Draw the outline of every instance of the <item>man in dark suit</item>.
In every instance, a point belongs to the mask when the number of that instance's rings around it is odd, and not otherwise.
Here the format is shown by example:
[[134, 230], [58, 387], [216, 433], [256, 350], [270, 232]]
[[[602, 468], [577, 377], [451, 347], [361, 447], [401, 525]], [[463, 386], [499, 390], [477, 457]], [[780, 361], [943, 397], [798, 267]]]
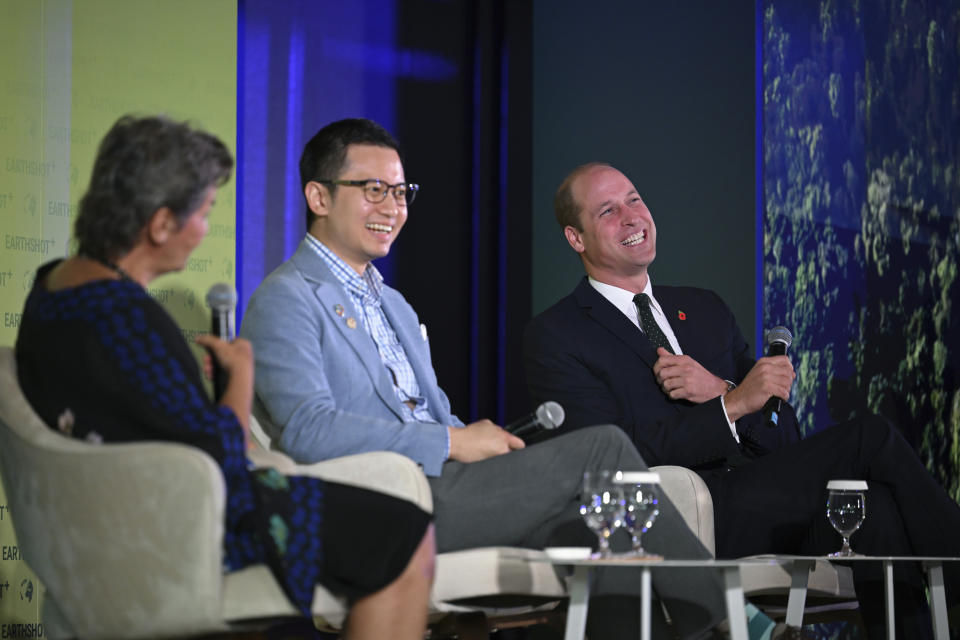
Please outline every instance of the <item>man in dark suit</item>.
[[[824, 518], [827, 480], [835, 478], [857, 478], [869, 481], [867, 519], [853, 542], [858, 551], [873, 555], [960, 555], [960, 509], [928, 473], [898, 431], [882, 418], [870, 416], [830, 428], [800, 441], [793, 410], [784, 402], [777, 428], [766, 427], [760, 410], [770, 397], [788, 398], [795, 374], [786, 355], [754, 360], [730, 310], [715, 293], [698, 288], [652, 286], [648, 270], [656, 255], [656, 228], [649, 210], [629, 179], [610, 165], [589, 164], [574, 170], [561, 185], [555, 199], [555, 211], [569, 245], [580, 255], [588, 276], [565, 298], [533, 320], [525, 333], [524, 354], [528, 384], [534, 401], [559, 400], [568, 414], [562, 430], [572, 430], [600, 422], [616, 423], [628, 433], [649, 465], [677, 464], [693, 468], [704, 478], [714, 499], [717, 555], [722, 558], [772, 552], [823, 554], [837, 550], [840, 540]], [[924, 625], [921, 582], [917, 568], [899, 569], [903, 619]], [[865, 617], [873, 618], [872, 603], [879, 573], [862, 563], [854, 569]], [[956, 572], [948, 570], [948, 593], [959, 597]]]

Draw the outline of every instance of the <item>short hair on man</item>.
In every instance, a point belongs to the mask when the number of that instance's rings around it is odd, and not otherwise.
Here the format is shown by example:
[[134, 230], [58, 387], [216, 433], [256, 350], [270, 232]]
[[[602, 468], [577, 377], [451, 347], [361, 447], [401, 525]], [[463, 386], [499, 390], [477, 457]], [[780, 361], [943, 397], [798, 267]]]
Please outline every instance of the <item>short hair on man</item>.
[[137, 117], [125, 114], [112, 126], [99, 145], [88, 189], [78, 204], [78, 214], [74, 224], [74, 234], [79, 254], [103, 261], [115, 261], [133, 248], [142, 230], [156, 211], [164, 207], [171, 210], [180, 225], [201, 205], [208, 187], [221, 185], [228, 181], [233, 167], [233, 158], [224, 143], [213, 135], [163, 116]]
[[572, 192], [572, 184], [580, 175], [591, 169], [599, 167], [612, 167], [607, 162], [592, 162], [577, 167], [567, 175], [557, 190], [554, 199], [554, 213], [559, 224], [562, 229], [570, 226], [582, 232], [582, 225], [579, 217], [581, 206], [575, 199]]
[[[373, 145], [392, 149], [402, 156], [398, 142], [387, 130], [374, 121], [363, 118], [349, 118], [330, 123], [318, 131], [305, 145], [299, 164], [301, 183], [301, 190], [305, 189], [308, 182], [322, 180], [334, 180], [339, 178], [346, 163], [347, 152], [350, 145], [359, 144]], [[306, 211], [306, 223], [308, 232], [316, 216], [307, 205]], [[335, 197], [336, 185], [327, 185], [332, 197]]]

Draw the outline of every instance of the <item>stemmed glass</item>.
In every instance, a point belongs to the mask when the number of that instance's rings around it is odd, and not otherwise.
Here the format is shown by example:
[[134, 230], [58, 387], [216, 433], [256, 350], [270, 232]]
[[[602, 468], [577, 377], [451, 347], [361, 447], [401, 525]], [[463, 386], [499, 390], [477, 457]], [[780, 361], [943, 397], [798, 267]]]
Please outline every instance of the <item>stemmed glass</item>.
[[592, 555], [593, 558], [609, 558], [612, 554], [610, 547], [610, 536], [616, 528], [623, 525], [624, 509], [623, 495], [619, 485], [614, 483], [615, 471], [587, 471], [583, 475], [580, 512], [588, 526], [599, 538], [598, 552]]
[[650, 554], [645, 551], [641, 543], [641, 534], [647, 531], [653, 524], [659, 514], [659, 506], [657, 494], [660, 481], [659, 473], [649, 472], [619, 472], [615, 475], [614, 482], [622, 487], [624, 502], [624, 525], [631, 534], [632, 544], [632, 551], [628, 554], [632, 557], [653, 559], [661, 557], [654, 554]]
[[827, 517], [832, 526], [843, 538], [842, 548], [827, 557], [836, 558], [850, 557], [858, 555], [851, 549], [849, 540], [853, 533], [857, 531], [863, 523], [866, 513], [864, 492], [868, 489], [866, 481], [856, 480], [830, 480], [827, 485], [828, 492], [827, 509]]

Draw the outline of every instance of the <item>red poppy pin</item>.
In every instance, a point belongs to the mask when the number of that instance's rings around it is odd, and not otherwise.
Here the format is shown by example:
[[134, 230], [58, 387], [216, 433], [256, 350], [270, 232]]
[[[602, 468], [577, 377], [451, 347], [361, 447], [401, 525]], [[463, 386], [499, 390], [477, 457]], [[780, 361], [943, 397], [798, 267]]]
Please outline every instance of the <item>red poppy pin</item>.
[[678, 311], [678, 319], [682, 321], [685, 321], [686, 319], [686, 314], [682, 311]]

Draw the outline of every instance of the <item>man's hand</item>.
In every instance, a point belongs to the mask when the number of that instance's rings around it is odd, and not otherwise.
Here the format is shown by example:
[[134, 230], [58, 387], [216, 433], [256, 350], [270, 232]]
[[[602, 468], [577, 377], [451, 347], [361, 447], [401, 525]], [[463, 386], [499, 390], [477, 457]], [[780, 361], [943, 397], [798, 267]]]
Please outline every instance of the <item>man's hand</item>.
[[672, 400], [685, 400], [699, 404], [712, 399], [724, 393], [727, 387], [727, 383], [705, 369], [695, 360], [687, 355], [674, 355], [664, 348], [660, 346], [657, 350], [658, 359], [653, 368], [658, 383], [661, 388]]
[[450, 435], [450, 451], [449, 458], [455, 460], [466, 463], [476, 462], [515, 450], [524, 448], [525, 444], [521, 439], [509, 433], [489, 420], [484, 419], [461, 428], [453, 427], [448, 427]]
[[738, 387], [725, 395], [724, 402], [730, 421], [735, 421], [745, 415], [761, 410], [768, 399], [773, 396], [788, 400], [796, 374], [788, 357], [782, 355], [760, 358]]

